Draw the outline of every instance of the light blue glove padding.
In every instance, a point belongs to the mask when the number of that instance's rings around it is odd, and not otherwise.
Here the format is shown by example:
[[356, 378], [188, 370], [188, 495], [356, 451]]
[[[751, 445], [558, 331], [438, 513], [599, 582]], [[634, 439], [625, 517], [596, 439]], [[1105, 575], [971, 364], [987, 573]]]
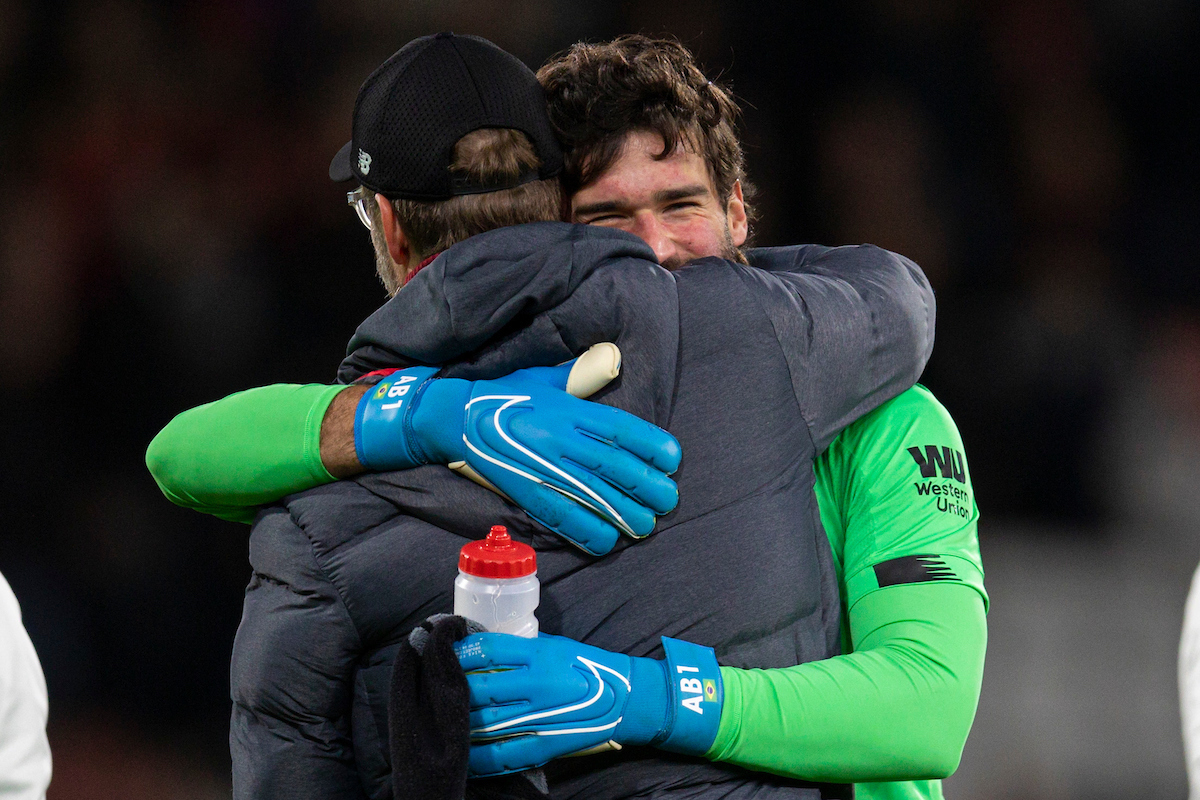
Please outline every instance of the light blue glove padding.
[[677, 441], [669, 433], [625, 411], [575, 398], [565, 391], [574, 361], [559, 366], [525, 369], [496, 380], [431, 379], [434, 368], [412, 368], [391, 374], [360, 400], [355, 419], [355, 446], [363, 466], [375, 470], [403, 469], [427, 463], [454, 465], [463, 461], [486, 485], [500, 492], [538, 521], [590, 554], [603, 555], [613, 548], [621, 532], [640, 538], [652, 532], [656, 515], [670, 512], [678, 501], [677, 486], [668, 476], [677, 469], [682, 455]]
[[543, 635], [531, 640], [505, 634], [483, 633], [468, 636], [454, 646], [469, 685], [471, 740], [469, 767], [471, 776], [497, 775], [536, 767], [558, 757], [628, 745], [648, 745], [691, 755], [705, 755], [717, 736], [723, 701], [721, 676], [713, 649], [663, 636], [665, 659], [636, 658], [587, 645], [565, 637]]

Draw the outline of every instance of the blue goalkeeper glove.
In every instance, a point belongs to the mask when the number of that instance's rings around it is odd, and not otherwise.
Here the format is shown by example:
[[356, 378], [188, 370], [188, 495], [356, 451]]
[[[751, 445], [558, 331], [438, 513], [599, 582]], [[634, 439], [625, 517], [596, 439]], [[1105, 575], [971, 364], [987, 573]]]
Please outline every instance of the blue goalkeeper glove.
[[585, 754], [628, 745], [649, 745], [689, 755], [704, 755], [715, 740], [722, 712], [723, 686], [713, 649], [663, 636], [665, 661], [617, 654], [563, 637], [545, 635], [527, 639], [504, 634], [486, 633], [470, 635], [454, 645], [470, 689], [470, 775], [477, 777], [534, 768], [560, 756]]
[[437, 368], [419, 366], [392, 373], [362, 397], [357, 408], [354, 431], [357, 456], [365, 468], [379, 471], [411, 468], [423, 464], [445, 464], [511, 500], [539, 522], [590, 554], [601, 555], [611, 551], [621, 532], [639, 538], [653, 531], [656, 515], [671, 512], [678, 500], [677, 486], [668, 476], [679, 467], [681, 452], [677, 441], [667, 432], [622, 410], [582, 400], [617, 375], [620, 356], [616, 346], [605, 343], [558, 367], [524, 369], [492, 381], [434, 379]]

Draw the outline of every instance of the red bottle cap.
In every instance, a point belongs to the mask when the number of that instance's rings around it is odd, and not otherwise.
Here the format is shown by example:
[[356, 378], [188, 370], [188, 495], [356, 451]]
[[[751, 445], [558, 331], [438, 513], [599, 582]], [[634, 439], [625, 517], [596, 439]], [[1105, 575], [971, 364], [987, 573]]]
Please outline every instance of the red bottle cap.
[[533, 574], [536, 570], [536, 554], [532, 547], [523, 543], [513, 541], [504, 526], [493, 526], [486, 539], [474, 541], [463, 546], [460, 552], [459, 571], [475, 576], [487, 578], [518, 578]]

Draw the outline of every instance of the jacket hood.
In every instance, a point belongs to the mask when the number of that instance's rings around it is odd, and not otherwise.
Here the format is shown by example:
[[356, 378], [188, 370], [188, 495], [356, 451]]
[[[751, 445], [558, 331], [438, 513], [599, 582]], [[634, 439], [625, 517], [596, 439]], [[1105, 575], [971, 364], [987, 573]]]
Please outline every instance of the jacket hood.
[[436, 365], [463, 359], [507, 329], [520, 327], [539, 314], [562, 303], [586, 277], [615, 259], [634, 258], [656, 263], [654, 252], [640, 238], [625, 232], [601, 227], [552, 222], [506, 227], [477, 235], [446, 250], [357, 328], [337, 375], [338, 382], [348, 383], [375, 369], [421, 364]]

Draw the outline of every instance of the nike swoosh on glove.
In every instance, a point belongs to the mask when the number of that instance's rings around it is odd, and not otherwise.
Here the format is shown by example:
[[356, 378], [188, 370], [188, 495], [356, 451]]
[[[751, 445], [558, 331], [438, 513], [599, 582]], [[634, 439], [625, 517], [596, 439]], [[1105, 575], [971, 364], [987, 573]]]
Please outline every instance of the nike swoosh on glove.
[[663, 636], [665, 660], [632, 657], [587, 645], [565, 637], [542, 635], [532, 640], [504, 634], [474, 633], [454, 645], [466, 675], [470, 694], [470, 772], [474, 777], [501, 774], [536, 767], [560, 756], [585, 754], [628, 745], [650, 745], [671, 751], [703, 756], [715, 740], [722, 711], [723, 685], [713, 649]]
[[524, 369], [490, 382], [434, 378], [436, 367], [415, 367], [393, 373], [360, 399], [355, 418], [355, 442], [360, 463], [372, 470], [403, 469], [430, 463], [446, 464], [511, 500], [536, 520], [590, 554], [601, 555], [611, 551], [621, 533], [640, 538], [653, 532], [656, 516], [670, 512], [678, 502], [677, 486], [668, 476], [678, 468], [682, 454], [677, 441], [669, 433], [622, 410], [578, 399], [603, 387], [619, 373], [620, 353], [614, 344], [602, 343], [561, 366]]

